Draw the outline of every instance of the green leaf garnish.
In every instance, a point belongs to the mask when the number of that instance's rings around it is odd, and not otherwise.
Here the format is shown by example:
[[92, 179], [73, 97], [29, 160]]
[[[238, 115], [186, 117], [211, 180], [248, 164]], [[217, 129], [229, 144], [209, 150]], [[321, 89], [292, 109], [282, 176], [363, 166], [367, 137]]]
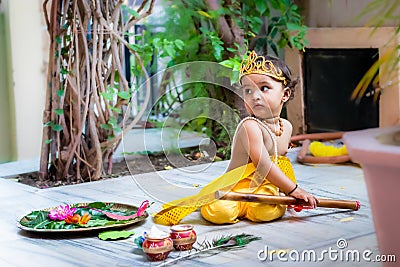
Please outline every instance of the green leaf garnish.
[[99, 238], [103, 240], [108, 240], [108, 239], [112, 240], [121, 239], [125, 239], [136, 233], [133, 231], [129, 231], [123, 230], [121, 231], [109, 231], [103, 232], [98, 235]]

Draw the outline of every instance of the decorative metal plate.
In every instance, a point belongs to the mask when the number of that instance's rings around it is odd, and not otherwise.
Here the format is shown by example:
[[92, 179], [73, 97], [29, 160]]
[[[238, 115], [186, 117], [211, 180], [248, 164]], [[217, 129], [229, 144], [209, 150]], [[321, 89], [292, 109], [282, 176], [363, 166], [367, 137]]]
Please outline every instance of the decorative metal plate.
[[[145, 211], [143, 215], [130, 220], [122, 221], [119, 223], [109, 225], [88, 227], [82, 227], [71, 229], [38, 229], [25, 226], [20, 223], [23, 222], [28, 222], [31, 220], [27, 216], [28, 214], [23, 217], [18, 221], [17, 226], [18, 227], [23, 230], [32, 232], [53, 233], [71, 233], [84, 232], [104, 230], [114, 229], [119, 228], [123, 228], [137, 223], [146, 219], [150, 215]], [[121, 211], [126, 212], [135, 211], [139, 210], [137, 206], [125, 204], [110, 202], [102, 202], [107, 205], [112, 205], [111, 211], [117, 211], [115, 212]], [[91, 203], [76, 203], [69, 206], [86, 206]], [[42, 209], [41, 211], [49, 211], [57, 208], [53, 207], [51, 208]]]

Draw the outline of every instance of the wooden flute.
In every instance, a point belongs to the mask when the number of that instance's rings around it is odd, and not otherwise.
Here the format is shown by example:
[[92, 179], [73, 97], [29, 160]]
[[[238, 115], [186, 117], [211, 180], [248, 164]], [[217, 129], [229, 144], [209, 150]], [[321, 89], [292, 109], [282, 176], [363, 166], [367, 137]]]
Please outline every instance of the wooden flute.
[[[307, 207], [309, 206], [309, 203], [303, 200], [299, 199], [289, 196], [280, 196], [261, 194], [243, 193], [233, 192], [231, 191], [227, 192], [219, 190], [220, 191], [216, 191], [215, 196], [216, 199], [233, 201], [252, 202], [262, 203], [269, 204], [277, 204], [298, 206]], [[360, 209], [361, 205], [359, 201], [345, 200], [338, 200], [330, 199], [318, 198], [319, 202], [316, 207], [329, 208], [346, 209], [350, 209], [356, 211]]]

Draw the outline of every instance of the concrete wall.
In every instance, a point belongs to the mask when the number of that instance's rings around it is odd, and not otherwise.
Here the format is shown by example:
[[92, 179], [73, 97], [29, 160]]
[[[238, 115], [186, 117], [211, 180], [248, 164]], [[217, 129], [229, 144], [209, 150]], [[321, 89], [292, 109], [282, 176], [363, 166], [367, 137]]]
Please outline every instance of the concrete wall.
[[[305, 17], [305, 24], [309, 27], [317, 28], [324, 27], [365, 27], [370, 26], [371, 18], [377, 15], [378, 9], [376, 9], [367, 15], [360, 16], [360, 13], [373, 1], [369, 0], [295, 0], [296, 4], [303, 9], [303, 14]], [[400, 24], [400, 18], [396, 21], [386, 21], [380, 26], [396, 26]], [[400, 14], [400, 7], [398, 7], [397, 14]], [[383, 2], [390, 2], [388, 1], [380, 1]]]
[[[306, 37], [309, 42], [308, 48], [377, 48], [379, 52], [380, 59], [391, 50], [400, 45], [400, 38], [392, 39], [396, 31], [396, 27], [381, 27], [377, 30], [367, 27], [340, 27], [336, 28], [309, 28]], [[381, 92], [379, 106], [379, 127], [386, 127], [400, 124], [400, 84], [399, 79], [400, 75], [399, 71], [389, 72], [379, 71], [380, 84], [385, 86], [384, 90]], [[305, 89], [303, 78], [303, 54], [296, 50], [287, 48], [285, 51], [285, 58], [292, 70], [294, 75], [300, 77], [300, 82], [296, 92], [295, 97], [287, 108], [288, 118], [293, 125], [293, 134], [301, 134], [306, 132], [304, 111], [305, 107], [304, 100]], [[381, 69], [386, 70], [391, 68], [382, 64]]]
[[[44, 105], [45, 87], [45, 68], [44, 59], [47, 55], [44, 48], [45, 47], [43, 35], [46, 30], [43, 24], [42, 0], [2, 0], [1, 4], [4, 16], [4, 25], [5, 31], [0, 39], [0, 47], [6, 47], [5, 51], [6, 57], [0, 59], [0, 64], [3, 69], [7, 67], [8, 90], [0, 90], [1, 98], [10, 96], [9, 108], [5, 112], [1, 119], [2, 126], [6, 124], [7, 117], [12, 120], [14, 125], [10, 129], [11, 132], [7, 139], [7, 133], [1, 133], [0, 145], [5, 147], [8, 143], [12, 147], [8, 157], [2, 159], [15, 160], [20, 160], [37, 158], [40, 154], [40, 150], [42, 126], [42, 114]], [[7, 64], [7, 57], [9, 64]]]
[[[6, 17], [3, 9], [0, 9], [0, 163], [9, 161], [15, 159], [16, 155], [14, 154], [15, 148], [15, 139], [13, 138], [14, 126], [12, 116], [10, 101], [12, 100], [10, 95], [9, 88], [10, 83], [8, 78], [10, 74], [9, 71], [9, 62], [10, 64], [8, 53], [8, 44], [6, 36], [8, 35], [5, 25]], [[4, 8], [5, 4], [4, 6], [0, 6], [0, 8]]]
[[[400, 44], [400, 36], [394, 39], [396, 29], [400, 23], [400, 19], [397, 21], [389, 20], [382, 24], [380, 29], [375, 31], [371, 19], [377, 13], [371, 13], [367, 16], [360, 16], [363, 9], [373, 1], [369, 0], [300, 0], [295, 1], [303, 10], [303, 14], [305, 17], [305, 23], [308, 27], [306, 38], [310, 43], [307, 48], [378, 48], [380, 57], [384, 55], [389, 50]], [[385, 84], [385, 90], [381, 93], [379, 108], [379, 127], [393, 126], [400, 123], [400, 72], [391, 72], [392, 76], [388, 78], [388, 73], [380, 71], [380, 84]], [[293, 134], [301, 134], [306, 132], [304, 112], [305, 106], [303, 102], [305, 87], [302, 79], [303, 73], [303, 57], [301, 52], [291, 49], [285, 49], [285, 59], [292, 69], [294, 75], [300, 77], [300, 82], [295, 98], [287, 108], [288, 118], [293, 123]], [[400, 6], [398, 10], [396, 14], [400, 14]]]

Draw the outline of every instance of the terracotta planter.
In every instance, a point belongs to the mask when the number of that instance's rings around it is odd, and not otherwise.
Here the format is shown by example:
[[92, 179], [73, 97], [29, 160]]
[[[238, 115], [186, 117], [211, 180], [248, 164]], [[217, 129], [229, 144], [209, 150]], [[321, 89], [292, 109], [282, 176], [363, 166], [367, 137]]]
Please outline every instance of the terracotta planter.
[[[369, 199], [379, 248], [381, 254], [391, 255], [395, 254], [397, 258], [400, 256], [400, 236], [399, 221], [400, 219], [398, 199], [400, 195], [400, 126], [385, 128], [377, 128], [351, 132], [344, 134], [343, 139], [346, 145], [352, 161], [359, 163], [362, 167], [364, 174]], [[395, 265], [397, 263], [390, 263]]]

